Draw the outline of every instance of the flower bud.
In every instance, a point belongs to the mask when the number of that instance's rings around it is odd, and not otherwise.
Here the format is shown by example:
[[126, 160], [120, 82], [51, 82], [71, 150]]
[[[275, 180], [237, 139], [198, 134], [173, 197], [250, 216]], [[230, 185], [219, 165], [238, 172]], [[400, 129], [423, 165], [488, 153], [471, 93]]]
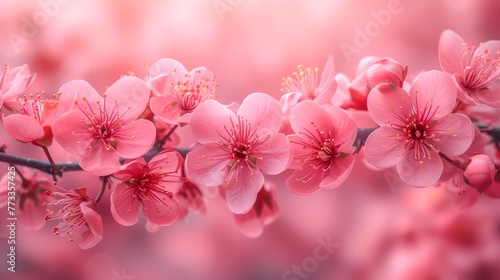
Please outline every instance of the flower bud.
[[497, 171], [494, 164], [492, 160], [489, 156], [482, 154], [478, 154], [471, 157], [469, 162], [465, 168], [464, 173], [464, 181], [469, 185], [476, 189], [481, 193], [487, 189], [493, 182], [495, 175]]
[[398, 62], [390, 58], [382, 58], [374, 62], [372, 66], [368, 69], [366, 74], [367, 80], [367, 86], [370, 90], [377, 85], [381, 83], [391, 83], [399, 87], [402, 87], [404, 79], [405, 79], [407, 74], [408, 66], [404, 66]]

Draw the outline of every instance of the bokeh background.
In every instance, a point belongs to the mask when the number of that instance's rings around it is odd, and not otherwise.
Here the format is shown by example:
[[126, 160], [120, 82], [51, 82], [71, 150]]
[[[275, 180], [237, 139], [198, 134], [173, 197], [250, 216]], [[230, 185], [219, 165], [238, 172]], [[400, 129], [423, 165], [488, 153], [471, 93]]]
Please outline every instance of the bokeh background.
[[[217, 77], [219, 102], [240, 102], [251, 92], [262, 91], [279, 99], [281, 79], [295, 71], [297, 64], [322, 67], [331, 53], [334, 57], [336, 71], [354, 77], [358, 61], [365, 56], [389, 56], [409, 66], [410, 75], [423, 70], [439, 69], [437, 50], [439, 36], [444, 29], [452, 29], [473, 45], [491, 39], [500, 39], [500, 2], [496, 0], [170, 0], [42, 0], [36, 1], [0, 0], [0, 62], [14, 66], [27, 64], [38, 76], [30, 91], [56, 92], [63, 83], [75, 79], [85, 79], [101, 92], [122, 75], [132, 72], [139, 77], [145, 77], [150, 66], [161, 57], [176, 58], [188, 68], [207, 66]], [[500, 279], [500, 202], [484, 195], [471, 209], [460, 209], [444, 188], [414, 189], [396, 182], [394, 173], [373, 171], [365, 167], [360, 156], [349, 180], [337, 190], [300, 197], [287, 190], [283, 182], [289, 173], [268, 178], [278, 186], [280, 217], [258, 238], [249, 238], [240, 233], [224, 202], [213, 192], [207, 191], [207, 215], [192, 215], [187, 220], [153, 233], [146, 232], [144, 219], [132, 227], [119, 226], [111, 217], [106, 194], [98, 208], [105, 221], [104, 237], [100, 244], [89, 250], [81, 250], [78, 246], [52, 234], [50, 222], [40, 232], [17, 228], [17, 272], [6, 271], [6, 228], [0, 225], [0, 279], [144, 279], [215, 280], [320, 279], [450, 279]], [[321, 240], [332, 240], [341, 245], [304, 275], [285, 271], [307, 264], [320, 244]], [[69, 188], [86, 186], [94, 196], [100, 187], [99, 180], [82, 172], [66, 173], [59, 184]], [[24, 156], [44, 158], [40, 150], [17, 142], [6, 134], [2, 127], [0, 141], [9, 143], [9, 152]], [[396, 12], [375, 28], [378, 13], [397, 7]], [[187, 147], [193, 140], [188, 129], [180, 129], [181, 145]], [[58, 162], [76, 160], [53, 146], [52, 150]], [[358, 31], [372, 28], [367, 41], [362, 44], [357, 41]], [[6, 209], [0, 209], [1, 224], [6, 223]], [[0, 163], [0, 175], [7, 171], [7, 164]], [[346, 45], [352, 46], [356, 51], [346, 53]], [[42, 26], [32, 25], [37, 20]]]

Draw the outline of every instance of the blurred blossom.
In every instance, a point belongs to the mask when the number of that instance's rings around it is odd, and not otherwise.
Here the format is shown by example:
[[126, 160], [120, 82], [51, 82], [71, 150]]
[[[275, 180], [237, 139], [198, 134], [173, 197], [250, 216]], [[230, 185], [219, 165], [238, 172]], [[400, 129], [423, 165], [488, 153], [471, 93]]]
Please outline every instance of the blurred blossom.
[[2, 105], [9, 109], [11, 109], [16, 106], [17, 98], [26, 93], [26, 92], [33, 82], [36, 76], [36, 74], [30, 72], [29, 66], [26, 64], [10, 69], [8, 65], [5, 65], [3, 69], [0, 70], [0, 108], [2, 108]]

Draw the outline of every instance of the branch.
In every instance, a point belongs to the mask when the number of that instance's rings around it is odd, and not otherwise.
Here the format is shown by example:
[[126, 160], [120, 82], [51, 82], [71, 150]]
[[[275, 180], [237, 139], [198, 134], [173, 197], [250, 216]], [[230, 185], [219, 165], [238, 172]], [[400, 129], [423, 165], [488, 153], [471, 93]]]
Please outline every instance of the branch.
[[[37, 169], [48, 174], [55, 174], [56, 170], [52, 167], [50, 162], [42, 160], [6, 154], [0, 152], [0, 162], [5, 162], [18, 165], [26, 166]], [[482, 132], [491, 136], [494, 143], [500, 143], [500, 126], [491, 126], [483, 124], [475, 124]], [[365, 143], [367, 138], [376, 128], [358, 128], [357, 136], [355, 141], [356, 151], [357, 153]], [[83, 171], [78, 162], [56, 162], [55, 166], [64, 172], [71, 171]], [[147, 162], [154, 156], [159, 153], [162, 149], [158, 147], [155, 147], [143, 156]], [[177, 151], [185, 158], [187, 154], [191, 149], [189, 148], [176, 148]], [[126, 159], [120, 159], [122, 164]]]

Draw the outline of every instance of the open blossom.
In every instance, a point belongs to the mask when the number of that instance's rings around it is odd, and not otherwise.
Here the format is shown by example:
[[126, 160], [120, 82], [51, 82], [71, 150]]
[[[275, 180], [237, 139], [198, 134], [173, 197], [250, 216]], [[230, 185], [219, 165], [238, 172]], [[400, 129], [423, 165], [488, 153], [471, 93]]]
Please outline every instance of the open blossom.
[[103, 229], [102, 219], [97, 210], [97, 205], [95, 201], [88, 196], [86, 188], [77, 188], [64, 192], [46, 192], [46, 194], [54, 198], [53, 201], [46, 203], [47, 209], [46, 220], [60, 220], [59, 224], [53, 227], [54, 234], [61, 236], [70, 235], [70, 241], [76, 240], [80, 241], [79, 246], [83, 249], [88, 249], [95, 246], [102, 239]]
[[247, 236], [253, 238], [259, 237], [263, 233], [264, 227], [274, 222], [278, 218], [279, 212], [279, 207], [277, 199], [277, 189], [275, 185], [266, 181], [260, 191], [258, 192], [256, 201], [252, 208], [246, 214], [234, 214], [234, 220], [240, 231]]
[[13, 107], [15, 111], [19, 111], [4, 118], [3, 121], [6, 131], [16, 139], [22, 142], [33, 142], [38, 145], [51, 146], [53, 139], [52, 124], [59, 116], [69, 110], [73, 100], [73, 96], [59, 93], [53, 95], [53, 98], [48, 99], [44, 98], [45, 92], [41, 94], [31, 94], [22, 98], [18, 98], [18, 104]]
[[122, 181], [111, 194], [111, 212], [116, 221], [122, 225], [129, 226], [137, 223], [139, 210], [142, 205], [144, 215], [151, 224], [162, 226], [173, 224], [178, 219], [180, 212], [179, 205], [172, 197], [182, 185], [183, 181], [181, 175], [183, 159], [181, 155], [176, 151], [172, 150], [164, 150], [155, 156], [148, 162], [141, 158], [129, 162], [123, 165], [114, 175]]
[[334, 78], [335, 74], [334, 63], [333, 56], [330, 55], [319, 77], [319, 70], [317, 67], [313, 68], [302, 65], [297, 66], [297, 71], [290, 76], [283, 79], [281, 91], [286, 94], [289, 93], [300, 93], [300, 101], [305, 100], [314, 100], [319, 103], [322, 104], [330, 101], [336, 90], [336, 82]]
[[290, 158], [290, 142], [284, 134], [278, 133], [283, 117], [279, 103], [269, 95], [262, 93], [252, 93], [246, 97], [236, 113], [214, 100], [203, 102], [193, 113], [191, 127], [194, 134], [201, 146], [188, 153], [186, 160], [188, 178], [198, 185], [210, 187], [222, 186], [229, 208], [233, 213], [240, 214], [248, 212], [255, 202], [257, 194], [264, 184], [263, 173], [274, 175], [283, 171], [287, 168]]
[[292, 109], [291, 118], [291, 125], [295, 133], [288, 136], [292, 144], [294, 158], [290, 168], [297, 169], [286, 182], [289, 189], [298, 194], [307, 194], [315, 192], [321, 188], [326, 189], [331, 189], [340, 186], [346, 179], [350, 173], [354, 164], [354, 156], [351, 154], [354, 150], [353, 145], [357, 132], [356, 124], [343, 110], [337, 107], [332, 107], [327, 110], [323, 108], [317, 103], [313, 101], [305, 101], [298, 104]]
[[[20, 226], [27, 229], [37, 230], [43, 227], [46, 222], [44, 218], [46, 212], [43, 203], [47, 202], [50, 198], [43, 194], [46, 191], [52, 191], [54, 187], [47, 175], [29, 168], [19, 167], [15, 169], [11, 167], [0, 180], [0, 184], [5, 187], [0, 188], [0, 208], [11, 206], [15, 206], [16, 210], [15, 213]], [[15, 187], [15, 195], [16, 201], [11, 201], [8, 197], [12, 197], [8, 192], [13, 191], [8, 188], [13, 186]], [[14, 205], [8, 203], [9, 201], [14, 202]], [[7, 208], [1, 210], [7, 212]]]
[[152, 122], [144, 119], [138, 119], [146, 108], [149, 97], [149, 89], [143, 81], [135, 77], [123, 77], [110, 86], [101, 97], [86, 81], [78, 80], [69, 82], [62, 86], [60, 90], [63, 94], [73, 94], [75, 100], [71, 110], [60, 117], [53, 125], [53, 131], [56, 141], [68, 152], [81, 157], [80, 166], [85, 170], [99, 176], [108, 175], [116, 171], [120, 166], [119, 158], [137, 158], [149, 151], [155, 140], [156, 130]]
[[179, 61], [169, 58], [165, 58], [156, 62], [150, 69], [150, 78], [148, 83], [153, 90], [154, 95], [151, 99], [150, 104], [151, 111], [160, 119], [165, 122], [173, 125], [189, 123], [192, 111], [203, 101], [216, 97], [216, 88], [218, 85], [212, 72], [204, 67], [198, 67], [188, 71]]
[[452, 79], [444, 73], [437, 71], [430, 71], [421, 75], [415, 82], [408, 93], [402, 89], [390, 84], [381, 84], [372, 89], [368, 98], [368, 109], [374, 121], [382, 127], [375, 130], [367, 139], [365, 149], [365, 158], [371, 164], [379, 168], [388, 168], [396, 165], [399, 176], [407, 183], [414, 186], [430, 186], [437, 182], [443, 171], [443, 161], [440, 155], [455, 156], [464, 153], [470, 146], [474, 137], [474, 128], [470, 119], [465, 115], [450, 112], [454, 109], [457, 94]]
[[29, 65], [23, 64], [25, 65], [19, 66], [9, 70], [9, 65], [5, 65], [3, 69], [0, 69], [0, 108], [2, 108], [2, 105], [10, 109], [16, 105], [18, 97], [24, 94], [34, 81], [36, 74], [30, 73]]
[[468, 44], [457, 34], [450, 30], [445, 30], [441, 35], [439, 43], [439, 57], [441, 66], [444, 71], [453, 75], [460, 88], [458, 98], [463, 102], [469, 104], [474, 104], [481, 103], [500, 108], [500, 40], [494, 40], [488, 41], [477, 46], [472, 46]]

